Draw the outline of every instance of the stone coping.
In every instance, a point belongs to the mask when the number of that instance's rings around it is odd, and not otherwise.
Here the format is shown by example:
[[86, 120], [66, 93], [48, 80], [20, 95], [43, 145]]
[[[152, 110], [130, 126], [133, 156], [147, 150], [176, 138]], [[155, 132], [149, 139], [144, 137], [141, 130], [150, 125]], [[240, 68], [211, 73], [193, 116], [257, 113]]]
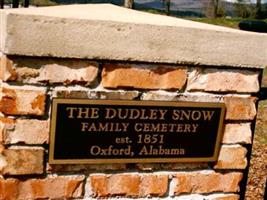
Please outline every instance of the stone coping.
[[267, 64], [267, 34], [248, 32], [190, 21], [176, 18], [146, 13], [107, 4], [88, 4], [84, 5], [74, 5], [21, 9], [13, 9], [1, 10], [0, 26], [1, 40], [0, 46], [3, 53], [7, 55], [42, 56], [69, 58], [79, 58], [145, 62], [160, 63], [183, 64], [222, 66], [253, 68], [264, 68]]

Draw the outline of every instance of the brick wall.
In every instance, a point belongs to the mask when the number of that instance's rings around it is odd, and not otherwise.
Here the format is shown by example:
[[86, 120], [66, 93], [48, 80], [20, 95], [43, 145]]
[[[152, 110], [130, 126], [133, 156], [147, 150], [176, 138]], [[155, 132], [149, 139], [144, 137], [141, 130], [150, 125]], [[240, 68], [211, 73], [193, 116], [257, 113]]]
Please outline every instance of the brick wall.
[[[220, 67], [218, 68], [210, 66], [145, 64], [140, 63], [74, 59], [64, 59], [9, 56], [2, 55], [0, 69], [1, 88], [0, 93], [0, 200], [33, 199], [87, 199], [103, 197], [113, 198], [118, 197], [138, 198], [153, 197], [185, 199], [236, 200], [240, 198], [240, 184], [246, 175], [245, 170], [248, 164], [247, 154], [250, 150], [252, 138], [252, 128], [255, 120], [257, 95], [259, 91], [259, 77], [261, 73], [260, 69]], [[224, 102], [226, 106], [225, 127], [218, 160], [216, 163], [168, 163], [104, 164], [48, 165], [48, 158], [49, 134], [51, 101], [52, 97], [71, 98], [96, 99], [153, 100], [205, 102]]]

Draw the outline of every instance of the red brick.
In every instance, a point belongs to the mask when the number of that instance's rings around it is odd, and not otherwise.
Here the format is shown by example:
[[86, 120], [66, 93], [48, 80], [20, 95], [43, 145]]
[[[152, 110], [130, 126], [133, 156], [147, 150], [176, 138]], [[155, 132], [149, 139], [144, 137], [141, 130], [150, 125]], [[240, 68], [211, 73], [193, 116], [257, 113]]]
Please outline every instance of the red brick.
[[5, 124], [9, 124], [13, 125], [15, 122], [16, 121], [12, 118], [4, 117], [0, 117], [0, 122], [1, 122]]
[[247, 152], [246, 148], [239, 145], [230, 146], [228, 145], [223, 145], [220, 150], [220, 151], [217, 163], [216, 164], [214, 167], [216, 169], [245, 169], [247, 165], [247, 161], [246, 156]]
[[116, 64], [104, 64], [102, 74], [102, 81], [101, 83], [103, 87], [110, 88], [127, 88], [150, 89], [182, 89], [186, 83], [187, 75], [187, 70], [184, 68], [164, 66], [159, 65], [155, 67], [121, 64], [122, 65]]
[[167, 193], [168, 187], [168, 176], [166, 175], [144, 175], [142, 178], [140, 188], [140, 195], [143, 196], [163, 196]]
[[72, 84], [75, 83], [84, 84], [88, 85], [94, 82], [97, 77], [98, 71], [98, 65], [96, 62], [86, 61], [88, 60], [68, 59], [42, 58], [26, 57], [15, 57], [13, 56], [8, 58], [4, 56], [0, 70], [0, 74], [3, 80], [6, 81], [14, 80], [20, 82], [33, 84], [54, 83]]
[[0, 178], [0, 199], [3, 200], [25, 200], [25, 199], [29, 200], [34, 199], [59, 199], [74, 198], [78, 198], [82, 196], [83, 190], [83, 184], [84, 176], [59, 176], [57, 177], [49, 177], [42, 179], [29, 179], [25, 180], [11, 179], [4, 179]]
[[192, 91], [196, 91], [219, 92], [231, 92], [250, 93], [254, 93], [259, 91], [259, 82], [258, 78], [260, 73], [256, 71], [252, 71], [241, 69], [243, 70], [229, 69], [209, 69], [197, 68], [189, 75], [188, 82], [187, 90]]
[[29, 86], [23, 86], [21, 87], [17, 86], [13, 86], [3, 85], [0, 92], [1, 96], [2, 96], [0, 100], [0, 112], [2, 112], [7, 115], [44, 115], [45, 109], [46, 92], [44, 88]]
[[179, 173], [175, 175], [173, 181], [175, 181], [171, 184], [175, 187], [172, 188], [174, 195], [178, 195], [188, 193], [201, 193], [224, 192], [238, 192], [239, 190], [239, 182], [241, 181], [242, 177], [242, 173], [236, 172], [229, 173], [223, 174], [212, 172], [207, 172], [203, 173], [199, 172], [187, 172], [185, 173]]
[[4, 136], [5, 124], [4, 123], [0, 121], [0, 144], [3, 144], [4, 142]]
[[13, 125], [9, 124], [5, 129], [4, 138], [4, 143], [7, 144], [25, 143], [26, 144], [42, 144], [47, 143], [49, 134], [49, 122], [44, 120], [39, 120], [17, 119], [19, 120], [14, 120]]
[[31, 81], [36, 82], [41, 82], [56, 83], [71, 84], [76, 83], [89, 85], [93, 83], [97, 77], [98, 71], [98, 63], [94, 62], [75, 60], [70, 61], [66, 60], [66, 61], [57, 62], [52, 64], [49, 63], [44, 65], [39, 71], [39, 76]]
[[54, 199], [78, 198], [82, 196], [83, 189], [83, 184], [84, 176], [58, 176], [56, 177], [50, 177], [43, 179], [30, 179], [23, 182], [21, 182], [19, 189], [19, 198], [24, 199], [41, 199], [45, 198]]
[[255, 118], [256, 114], [256, 110], [255, 103], [257, 99], [258, 98], [252, 97], [243, 97], [231, 96], [227, 96], [223, 98], [226, 105], [226, 120], [252, 120]]
[[0, 58], [0, 80], [7, 81], [11, 81], [16, 80], [17, 76], [16, 72], [13, 66], [13, 62], [5, 55], [2, 55]]
[[139, 175], [118, 174], [117, 174], [113, 175], [111, 175], [108, 179], [108, 191], [112, 196], [116, 195], [120, 195], [135, 197], [139, 195], [139, 193], [140, 177]]
[[6, 129], [13, 126], [15, 122], [16, 121], [10, 118], [2, 117], [0, 117], [0, 144], [4, 144], [5, 136]]
[[90, 187], [92, 191], [92, 196], [106, 197], [109, 196], [118, 196], [133, 197], [137, 197], [139, 194], [139, 189], [141, 181], [141, 179], [139, 175], [135, 174], [114, 174], [109, 176], [105, 175], [91, 175], [90, 178]]
[[15, 179], [6, 179], [0, 178], [0, 200], [18, 200], [19, 188], [19, 181]]
[[104, 197], [109, 195], [107, 186], [108, 184], [108, 180], [107, 176], [103, 175], [92, 175], [94, 176], [90, 176], [90, 181], [93, 194], [93, 196]]
[[238, 143], [247, 144], [251, 144], [252, 137], [251, 124], [252, 123], [240, 123], [236, 124], [225, 124], [225, 128], [222, 142], [225, 144], [231, 144]]
[[6, 165], [2, 167], [2, 173], [8, 175], [19, 175], [38, 174], [42, 174], [44, 170], [43, 168], [44, 154], [44, 149], [40, 147], [11, 147], [8, 149], [4, 149], [2, 152], [2, 159], [4, 160]]
[[239, 198], [240, 200], [239, 195], [235, 194], [227, 194], [229, 195], [225, 194], [227, 195], [223, 195], [216, 197], [211, 198], [211, 200], [239, 200]]
[[7, 179], [5, 180], [0, 178], [0, 200], [16, 200], [47, 199], [45, 198], [54, 199], [78, 198], [82, 196], [83, 190], [83, 184], [84, 176], [59, 176], [57, 177], [48, 177], [44, 179], [29, 179], [24, 181], [20, 181], [16, 179]]

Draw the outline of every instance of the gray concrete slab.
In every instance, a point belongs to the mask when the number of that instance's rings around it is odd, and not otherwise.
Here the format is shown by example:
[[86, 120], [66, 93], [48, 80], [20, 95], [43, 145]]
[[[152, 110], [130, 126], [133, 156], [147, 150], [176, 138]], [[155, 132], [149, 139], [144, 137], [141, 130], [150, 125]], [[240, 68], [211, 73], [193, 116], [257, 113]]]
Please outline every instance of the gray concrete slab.
[[222, 66], [262, 68], [267, 65], [267, 34], [247, 32], [170, 17], [146, 13], [106, 4], [89, 4], [85, 5], [75, 5], [35, 8], [1, 10], [0, 26], [1, 40], [1, 51], [6, 55], [43, 56], [98, 59], [149, 62], [205, 65]]

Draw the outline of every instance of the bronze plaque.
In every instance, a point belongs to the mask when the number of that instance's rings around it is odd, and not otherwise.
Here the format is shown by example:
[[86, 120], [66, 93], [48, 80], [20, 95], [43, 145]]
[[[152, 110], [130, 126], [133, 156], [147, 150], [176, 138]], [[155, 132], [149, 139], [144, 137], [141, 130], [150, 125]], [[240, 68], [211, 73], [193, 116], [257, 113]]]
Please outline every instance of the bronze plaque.
[[224, 113], [225, 115], [225, 106], [221, 103], [176, 102], [158, 101], [89, 100], [81, 99], [53, 99], [52, 106], [51, 121], [49, 159], [49, 163], [54, 164], [96, 163], [131, 163], [154, 162], [199, 162], [216, 161], [222, 136]]

